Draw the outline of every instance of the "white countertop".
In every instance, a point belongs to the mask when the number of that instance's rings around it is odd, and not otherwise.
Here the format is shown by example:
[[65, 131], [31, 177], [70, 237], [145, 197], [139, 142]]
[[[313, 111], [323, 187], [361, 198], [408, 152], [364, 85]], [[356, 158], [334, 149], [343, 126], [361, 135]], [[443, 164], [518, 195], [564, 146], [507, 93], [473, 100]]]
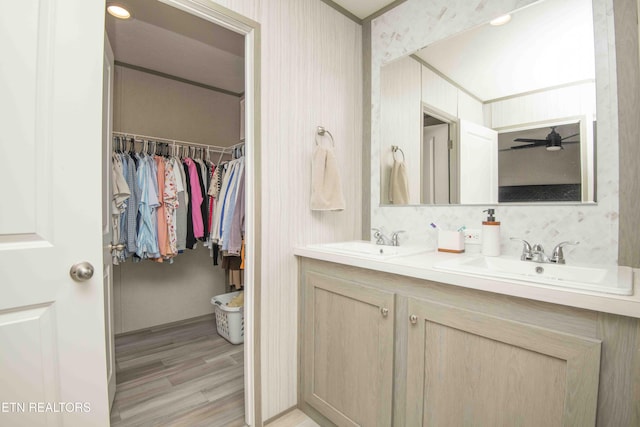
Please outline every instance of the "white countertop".
[[432, 267], [439, 263], [469, 255], [445, 253], [433, 251], [385, 259], [376, 259], [366, 256], [358, 256], [335, 251], [322, 245], [310, 245], [294, 248], [294, 255], [372, 270], [442, 283], [457, 286], [524, 298], [614, 314], [640, 318], [640, 297], [637, 284], [640, 277], [640, 270], [634, 269], [634, 294], [628, 296], [559, 287], [510, 279], [492, 278], [436, 270]]

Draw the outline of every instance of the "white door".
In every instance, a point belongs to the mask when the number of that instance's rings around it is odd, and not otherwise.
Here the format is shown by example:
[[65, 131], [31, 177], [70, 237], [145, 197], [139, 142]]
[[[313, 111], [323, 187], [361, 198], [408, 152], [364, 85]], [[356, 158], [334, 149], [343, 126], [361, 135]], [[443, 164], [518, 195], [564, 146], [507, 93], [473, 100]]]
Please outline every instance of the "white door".
[[450, 204], [450, 198], [449, 143], [449, 124], [442, 124], [438, 125], [425, 126], [423, 129], [422, 172], [422, 203], [433, 204]]
[[113, 282], [113, 267], [110, 246], [112, 242], [111, 215], [111, 202], [112, 198], [111, 183], [111, 164], [109, 160], [112, 152], [112, 134], [114, 67], [114, 55], [105, 31], [104, 39], [103, 86], [103, 93], [102, 154], [102, 227], [103, 259], [103, 278], [105, 325], [105, 341], [107, 353], [107, 376], [110, 407], [114, 402], [116, 387], [114, 333]]
[[[0, 137], [0, 182], [2, 186], [0, 217], [0, 426], [107, 426], [109, 422], [106, 361], [104, 303], [101, 239], [101, 162], [104, 2], [80, 0], [23, 0], [10, 3], [0, 16], [0, 115], [2, 122]], [[70, 267], [77, 262], [88, 262], [96, 269], [91, 279], [79, 282], [70, 278]]]
[[460, 119], [460, 147], [459, 151], [460, 161], [460, 204], [496, 204], [498, 200], [498, 158], [497, 131]]

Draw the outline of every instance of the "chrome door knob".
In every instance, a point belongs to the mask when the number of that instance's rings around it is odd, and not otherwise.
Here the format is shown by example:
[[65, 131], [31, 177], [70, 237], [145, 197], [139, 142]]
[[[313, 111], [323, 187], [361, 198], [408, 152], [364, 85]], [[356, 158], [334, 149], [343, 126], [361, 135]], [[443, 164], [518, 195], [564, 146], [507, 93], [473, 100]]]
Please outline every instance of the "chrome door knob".
[[75, 281], [80, 282], [89, 281], [87, 280], [91, 279], [94, 273], [94, 267], [88, 262], [82, 262], [75, 264], [71, 267], [70, 271], [70, 275]]
[[409, 317], [410, 323], [416, 325], [418, 321], [418, 317], [415, 315], [410, 315]]

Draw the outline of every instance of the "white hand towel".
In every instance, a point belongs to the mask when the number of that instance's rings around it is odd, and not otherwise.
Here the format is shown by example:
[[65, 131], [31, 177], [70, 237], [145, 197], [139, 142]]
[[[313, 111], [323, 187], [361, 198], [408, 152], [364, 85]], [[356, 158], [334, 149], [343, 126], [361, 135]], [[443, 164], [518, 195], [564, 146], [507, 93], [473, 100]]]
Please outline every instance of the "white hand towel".
[[393, 166], [391, 171], [389, 193], [389, 199], [392, 204], [403, 205], [409, 203], [409, 193], [407, 173], [405, 164], [401, 161], [394, 160]]
[[311, 203], [311, 210], [319, 210], [323, 211], [330, 210], [345, 210], [345, 201], [342, 189], [336, 158], [332, 148], [317, 146], [314, 151], [312, 159], [312, 180]]

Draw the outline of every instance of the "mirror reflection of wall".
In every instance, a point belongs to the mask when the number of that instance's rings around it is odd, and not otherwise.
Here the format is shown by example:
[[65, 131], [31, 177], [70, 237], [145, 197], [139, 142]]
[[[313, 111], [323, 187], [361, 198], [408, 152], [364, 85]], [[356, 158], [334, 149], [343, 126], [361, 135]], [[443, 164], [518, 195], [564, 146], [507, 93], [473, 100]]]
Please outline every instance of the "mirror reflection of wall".
[[[566, 164], [557, 167], [562, 173], [541, 173], [547, 178], [534, 185], [546, 186], [535, 196], [508, 194], [501, 187], [517, 186], [504, 184], [503, 176], [510, 175], [512, 182], [519, 182], [533, 169], [541, 169], [528, 163], [534, 158], [543, 156], [532, 149], [525, 155], [509, 153], [498, 155], [497, 143], [490, 136], [492, 130], [502, 133], [539, 127], [544, 135], [536, 137], [543, 140], [550, 134], [550, 124], [566, 125], [567, 118], [580, 118], [581, 126], [588, 128], [596, 119], [595, 78], [592, 5], [590, 0], [544, 0], [514, 12], [509, 23], [502, 26], [485, 25], [432, 44], [411, 55], [384, 65], [381, 69], [381, 204], [389, 204], [386, 192], [391, 165], [390, 145], [400, 145], [407, 154], [408, 185], [410, 189], [408, 204], [482, 204], [502, 202], [595, 202], [593, 131], [583, 132], [581, 144], [568, 144], [547, 166], [565, 159]], [[437, 119], [448, 118], [456, 127], [456, 134], [449, 137], [448, 153], [443, 153], [437, 137], [415, 125], [424, 121], [424, 111], [434, 112]], [[558, 195], [553, 186], [573, 185], [571, 192]], [[465, 134], [462, 120], [486, 129], [477, 128]], [[571, 170], [573, 183], [567, 183], [566, 173]], [[470, 136], [473, 143], [465, 143]], [[476, 138], [478, 132], [485, 136]]]

